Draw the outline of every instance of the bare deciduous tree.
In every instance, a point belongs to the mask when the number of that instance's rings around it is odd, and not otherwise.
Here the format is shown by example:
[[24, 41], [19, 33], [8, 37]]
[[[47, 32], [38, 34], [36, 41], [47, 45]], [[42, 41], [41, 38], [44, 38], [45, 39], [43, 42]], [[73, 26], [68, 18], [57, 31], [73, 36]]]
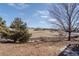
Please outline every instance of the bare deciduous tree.
[[59, 27], [64, 29], [64, 30], [68, 32], [68, 41], [72, 40], [71, 39], [71, 33], [78, 28], [79, 28], [78, 26], [79, 24], [79, 4], [75, 3], [60, 3], [58, 4], [51, 4], [51, 6], [49, 10], [51, 17], [56, 19], [58, 21], [56, 22], [52, 22], [50, 23], [57, 25], [55, 26], [59, 26]]

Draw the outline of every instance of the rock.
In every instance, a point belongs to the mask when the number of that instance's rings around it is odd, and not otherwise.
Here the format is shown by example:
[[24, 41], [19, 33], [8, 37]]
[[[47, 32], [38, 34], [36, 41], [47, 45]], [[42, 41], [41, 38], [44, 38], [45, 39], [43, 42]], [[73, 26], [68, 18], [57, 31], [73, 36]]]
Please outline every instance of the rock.
[[[72, 44], [67, 46], [67, 48], [65, 48], [65, 49], [64, 48], [61, 49], [62, 52], [59, 54], [59, 56], [79, 56], [79, 44]], [[64, 49], [64, 50], [63, 50]]]

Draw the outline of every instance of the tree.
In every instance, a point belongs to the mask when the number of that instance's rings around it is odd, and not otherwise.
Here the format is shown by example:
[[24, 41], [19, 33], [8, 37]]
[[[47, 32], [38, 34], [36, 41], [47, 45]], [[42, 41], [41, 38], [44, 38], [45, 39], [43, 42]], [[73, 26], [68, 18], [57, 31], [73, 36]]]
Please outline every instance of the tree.
[[1, 35], [0, 36], [3, 37], [7, 38], [9, 34], [9, 31], [7, 27], [6, 28], [6, 24], [5, 20], [2, 19], [2, 17], [0, 17], [0, 33]]
[[6, 24], [4, 23], [6, 23], [2, 18], [1, 16], [0, 19], [0, 28], [2, 28], [6, 27]]
[[31, 34], [30, 35], [27, 28], [27, 24], [22, 21], [21, 18], [17, 17], [16, 17], [10, 26], [11, 29], [12, 27], [11, 34], [10, 38], [14, 40], [14, 43], [16, 43], [16, 41], [23, 42], [27, 42]]
[[21, 18], [17, 17], [16, 17], [10, 26], [10, 28], [16, 28], [17, 30], [20, 29], [26, 29], [27, 28], [27, 24], [22, 21]]
[[55, 22], [50, 22], [53, 24], [54, 24], [60, 28], [61, 28], [66, 31], [68, 32], [68, 41], [72, 40], [71, 39], [71, 32], [72, 32], [78, 28], [79, 28], [78, 24], [79, 26], [79, 4], [73, 3], [62, 3], [58, 4], [51, 4], [51, 9], [49, 9], [49, 12], [52, 18], [54, 18], [58, 21], [54, 23]]

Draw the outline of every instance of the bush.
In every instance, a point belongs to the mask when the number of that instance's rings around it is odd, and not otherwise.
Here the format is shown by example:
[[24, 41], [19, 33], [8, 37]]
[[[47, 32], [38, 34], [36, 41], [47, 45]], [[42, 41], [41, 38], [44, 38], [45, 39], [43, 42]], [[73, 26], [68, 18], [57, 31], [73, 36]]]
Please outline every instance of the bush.
[[8, 37], [10, 34], [9, 30], [6, 26], [6, 22], [1, 18], [3, 17], [0, 17], [0, 37], [8, 38]]
[[23, 36], [19, 38], [19, 42], [21, 43], [22, 41], [23, 43], [28, 41], [31, 35], [32, 34], [30, 34], [26, 31], [20, 32], [22, 35], [20, 36]]
[[1, 33], [1, 37], [8, 39], [10, 38], [10, 33], [8, 29], [7, 30], [3, 30]]
[[32, 34], [27, 33], [29, 32], [25, 30], [18, 30], [20, 31], [15, 31], [11, 34], [13, 35], [10, 35], [10, 39], [14, 40], [14, 43], [16, 43], [16, 41], [21, 42], [19, 43], [24, 43], [28, 41], [31, 35]]
[[27, 28], [27, 24], [22, 21], [21, 18], [17, 18], [19, 17], [15, 18], [15, 19], [12, 23], [10, 27], [11, 28], [15, 30], [11, 31], [10, 39], [14, 40], [14, 42], [15, 44], [17, 40], [18, 41], [21, 43], [27, 42], [29, 39], [31, 35], [31, 33], [30, 35]]
[[31, 35], [32, 34], [29, 34], [27, 26], [27, 24], [21, 20], [21, 18], [16, 17], [12, 23], [11, 22], [10, 28], [8, 28], [5, 26], [5, 22], [1, 20], [3, 19], [1, 17], [0, 20], [0, 26], [1, 24], [0, 29], [0, 33], [1, 37], [8, 39], [10, 39], [14, 41], [15, 44], [17, 41], [21, 43], [27, 42], [29, 39]]

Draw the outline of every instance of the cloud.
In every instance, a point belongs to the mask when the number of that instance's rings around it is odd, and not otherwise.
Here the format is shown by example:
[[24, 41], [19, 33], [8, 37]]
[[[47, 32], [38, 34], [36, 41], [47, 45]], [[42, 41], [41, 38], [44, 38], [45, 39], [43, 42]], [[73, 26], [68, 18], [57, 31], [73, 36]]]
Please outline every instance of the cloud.
[[40, 26], [43, 27], [51, 28], [52, 24], [49, 22], [53, 22], [57, 23], [57, 20], [56, 19], [51, 17], [48, 10], [37, 10], [32, 16], [32, 17], [37, 19], [38, 21], [39, 19], [39, 22], [40, 25], [39, 28]]
[[51, 17], [48, 10], [37, 10], [36, 13], [34, 13], [33, 17], [38, 17], [40, 20], [41, 25], [42, 24], [46, 24], [48, 22], [56, 22], [57, 24], [57, 20], [56, 19]]
[[49, 22], [53, 22], [58, 23], [58, 21], [56, 19], [52, 18], [44, 20], [40, 20], [40, 22], [38, 23], [43, 24], [47, 24]]
[[47, 10], [37, 10], [33, 15], [33, 17], [39, 17], [41, 20], [41, 18], [43, 19], [47, 19], [51, 16], [49, 16], [49, 11]]
[[57, 20], [53, 18], [49, 18], [51, 19], [48, 19], [48, 21], [53, 22], [57, 22]]
[[49, 11], [47, 10], [38, 10], [37, 13], [39, 13], [41, 15], [49, 15]]
[[14, 8], [22, 10], [23, 9], [27, 8], [29, 5], [24, 3], [8, 3], [8, 5], [14, 7]]
[[39, 17], [44, 18], [45, 18], [45, 19], [50, 17], [46, 15], [43, 15]]
[[54, 22], [58, 23], [57, 19], [51, 17], [48, 10], [37, 10], [36, 13], [35, 12], [33, 16], [36, 17], [40, 18], [40, 23], [43, 24], [47, 22]]

